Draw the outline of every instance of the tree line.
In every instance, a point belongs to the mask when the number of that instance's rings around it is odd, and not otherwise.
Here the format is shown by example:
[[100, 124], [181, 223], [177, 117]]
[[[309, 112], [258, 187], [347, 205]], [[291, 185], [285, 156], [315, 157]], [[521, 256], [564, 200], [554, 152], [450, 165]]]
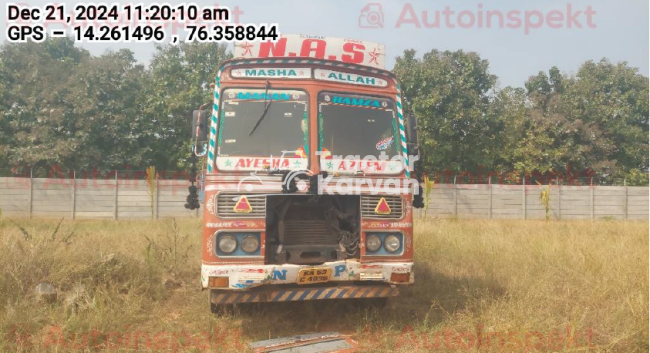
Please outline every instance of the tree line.
[[[405, 113], [418, 117], [420, 142], [424, 151], [423, 170], [430, 174], [438, 173], [475, 175], [483, 173], [546, 174], [551, 173], [626, 179], [629, 184], [648, 184], [648, 79], [626, 63], [613, 63], [606, 59], [584, 62], [573, 75], [563, 74], [557, 66], [545, 69], [527, 80], [522, 87], [498, 87], [498, 78], [489, 72], [489, 62], [473, 52], [432, 50], [418, 57], [412, 49], [397, 57], [394, 72], [402, 83]], [[183, 43], [176, 46], [158, 45], [148, 66], [137, 63], [132, 51], [124, 49], [95, 56], [76, 46], [69, 37], [36, 43], [4, 44], [0, 49], [0, 170], [30, 167], [45, 169], [55, 165], [64, 171], [83, 170], [143, 169], [153, 165], [159, 170], [187, 170], [189, 161], [191, 111], [212, 98], [210, 85], [221, 62], [232, 57], [226, 46], [213, 43]]]

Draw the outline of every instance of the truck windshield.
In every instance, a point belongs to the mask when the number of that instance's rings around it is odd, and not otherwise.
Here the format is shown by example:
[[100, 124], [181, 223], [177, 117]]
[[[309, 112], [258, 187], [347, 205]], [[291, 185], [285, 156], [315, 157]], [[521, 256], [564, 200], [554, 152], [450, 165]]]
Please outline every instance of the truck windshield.
[[398, 155], [398, 148], [399, 134], [396, 123], [393, 100], [367, 96], [349, 95], [325, 92], [319, 95], [319, 150], [335, 156], [346, 158], [350, 156], [358, 156], [362, 159], [368, 156], [379, 157], [382, 152], [389, 158]]
[[[305, 157], [308, 153], [308, 98], [306, 93], [294, 90], [256, 89], [227, 89], [222, 94], [223, 98], [218, 127], [218, 140], [217, 157], [224, 157], [280, 157], [286, 151], [283, 157]], [[251, 135], [254, 126], [260, 119], [267, 105], [268, 109], [259, 125]]]

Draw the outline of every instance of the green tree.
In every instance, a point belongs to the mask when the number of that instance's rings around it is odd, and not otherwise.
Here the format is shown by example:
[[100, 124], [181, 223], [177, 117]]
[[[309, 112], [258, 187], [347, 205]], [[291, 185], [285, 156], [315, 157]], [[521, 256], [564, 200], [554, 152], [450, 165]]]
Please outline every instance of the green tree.
[[70, 90], [69, 81], [78, 66], [88, 61], [90, 57], [87, 52], [74, 46], [71, 38], [47, 39], [42, 43], [5, 43], [0, 52], [0, 61], [5, 69], [3, 75], [3, 81], [9, 89], [5, 91], [3, 99], [4, 105], [2, 128], [3, 148], [6, 154], [5, 162], [12, 166], [31, 166], [61, 164], [72, 155], [68, 145], [76, 120], [70, 113], [74, 108], [66, 99]]
[[75, 47], [71, 38], [45, 40], [41, 43], [4, 44], [0, 51], [0, 114], [0, 168], [11, 166], [35, 166], [42, 173], [47, 173], [47, 167], [57, 166], [63, 171], [97, 169], [101, 172], [130, 166], [137, 169], [147, 165], [155, 165], [160, 170], [173, 170], [184, 166], [184, 161], [189, 155], [190, 116], [192, 111], [204, 103], [213, 101], [211, 83], [221, 62], [231, 56], [225, 45], [192, 43], [184, 43], [177, 46], [159, 46], [149, 69], [137, 63], [131, 50], [122, 50], [92, 57], [85, 50]]
[[10, 132], [10, 127], [9, 120], [7, 116], [7, 111], [10, 107], [9, 102], [7, 82], [9, 76], [4, 62], [0, 60], [0, 170], [9, 166], [7, 146], [12, 139]]
[[496, 155], [493, 165], [486, 165], [490, 172], [501, 173], [524, 169], [524, 168], [517, 169], [515, 163], [519, 161], [521, 156], [517, 153], [522, 143], [522, 139], [530, 128], [529, 119], [530, 106], [525, 88], [520, 88], [507, 87], [498, 91], [491, 101], [488, 111], [488, 118], [492, 120], [495, 126], [502, 129], [498, 135], [501, 144], [493, 147]]
[[213, 90], [209, 85], [214, 82], [217, 71], [222, 62], [232, 57], [231, 53], [227, 51], [227, 46], [214, 43], [183, 43], [176, 46], [158, 46], [145, 79], [146, 85], [141, 95], [139, 104], [143, 107], [144, 116], [153, 123], [152, 130], [156, 135], [149, 147], [153, 153], [153, 164], [160, 170], [187, 168], [187, 161], [190, 149], [191, 112], [204, 103], [211, 103], [213, 99]]
[[[394, 71], [402, 82], [404, 112], [418, 116], [421, 143], [425, 153], [424, 166], [427, 171], [477, 172], [478, 168], [500, 172], [566, 172], [567, 165], [576, 170], [592, 169], [599, 173], [641, 184], [648, 184], [648, 79], [626, 63], [613, 64], [606, 60], [584, 63], [575, 76], [564, 75], [555, 67], [530, 78], [523, 88], [496, 89], [496, 77], [489, 73], [489, 63], [474, 53], [431, 50], [418, 59], [414, 50], [407, 50], [396, 61]], [[5, 44], [0, 47], [0, 168], [27, 166], [46, 167], [57, 165], [64, 171], [96, 168], [104, 171], [131, 166], [138, 169], [152, 164], [159, 170], [186, 169], [190, 148], [191, 111], [213, 100], [211, 84], [221, 63], [232, 57], [225, 45], [196, 43], [159, 46], [148, 68], [137, 63], [131, 51], [122, 50], [93, 57], [86, 51], [75, 46], [71, 37], [35, 43]]]
[[424, 54], [421, 59], [416, 58], [414, 50], [406, 50], [402, 56], [397, 58], [394, 71], [402, 82], [404, 94], [405, 112], [417, 115], [424, 152], [424, 168], [429, 171], [449, 169], [455, 172], [467, 171], [474, 172], [481, 166], [493, 165], [498, 157], [498, 153], [503, 127], [502, 121], [497, 121], [488, 116], [488, 110], [496, 82], [496, 77], [489, 73], [487, 60], [483, 60], [475, 53], [441, 51], [433, 50]]
[[639, 170], [647, 174], [648, 166], [648, 78], [638, 74], [637, 70], [622, 63], [615, 65], [604, 59], [597, 63], [589, 61], [582, 65], [575, 77], [563, 76], [556, 67], [551, 68], [548, 75], [542, 72], [527, 81], [526, 86], [531, 107], [528, 111], [528, 126], [512, 156], [516, 168], [528, 171], [535, 170], [544, 172], [549, 170], [564, 171], [569, 166], [575, 170], [592, 169], [599, 174], [622, 178], [629, 176], [638, 181]]
[[597, 63], [590, 61], [583, 64], [578, 71], [571, 85], [563, 96], [563, 107], [566, 112], [573, 117], [599, 127], [611, 147], [606, 154], [602, 156], [602, 167], [597, 170], [602, 173], [607, 173], [619, 178], [624, 178], [639, 171], [648, 172], [648, 113], [649, 83], [648, 78], [638, 73], [638, 69], [630, 67], [626, 62], [614, 64], [604, 58]]
[[566, 91], [572, 83], [570, 79], [562, 76], [557, 68], [553, 66], [548, 75], [542, 71], [536, 76], [530, 78], [525, 84], [528, 96], [529, 104], [521, 133], [518, 137], [519, 142], [512, 148], [511, 160], [514, 169], [523, 172], [568, 172], [568, 168], [575, 170], [583, 170], [597, 166], [601, 163], [601, 157], [609, 152], [612, 147], [603, 136], [600, 127], [587, 121], [576, 118], [563, 109], [563, 102], [566, 96]]
[[69, 81], [69, 94], [66, 100], [73, 107], [69, 114], [76, 120], [67, 144], [72, 158], [66, 165], [78, 169], [97, 169], [104, 171], [123, 168], [127, 165], [142, 166], [150, 162], [153, 157], [152, 151], [149, 147], [150, 141], [156, 138], [151, 132], [152, 126], [142, 113], [143, 107], [139, 106], [138, 97], [146, 83], [143, 79], [145, 72], [144, 67], [138, 64], [130, 50], [123, 49], [116, 52], [108, 52], [92, 59], [77, 68], [76, 73]]
[[126, 164], [141, 165], [148, 151], [140, 148], [144, 141], [139, 131], [146, 128], [135, 100], [141, 90], [144, 67], [136, 64], [133, 53], [127, 50], [107, 53], [98, 57], [90, 57], [87, 52], [74, 46], [70, 38], [48, 40], [42, 43], [27, 43], [19, 45], [9, 45], [2, 50], [2, 62], [13, 69], [9, 78], [14, 88], [7, 96], [11, 106], [5, 113], [3, 128], [12, 138], [3, 142], [8, 158], [8, 164], [42, 167], [39, 173], [47, 173], [49, 168], [56, 166], [63, 172], [96, 169], [103, 171], [122, 167]]

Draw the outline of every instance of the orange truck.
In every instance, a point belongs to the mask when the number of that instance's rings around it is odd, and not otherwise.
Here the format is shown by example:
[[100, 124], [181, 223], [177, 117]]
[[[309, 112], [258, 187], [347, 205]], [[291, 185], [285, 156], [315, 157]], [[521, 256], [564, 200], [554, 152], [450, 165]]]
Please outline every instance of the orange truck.
[[214, 83], [214, 101], [208, 108], [195, 111], [193, 116], [194, 154], [205, 159], [201, 285], [208, 290], [212, 309], [242, 303], [359, 298], [387, 298], [398, 295], [399, 287], [413, 284], [413, 207], [421, 207], [422, 198], [416, 175], [418, 154], [416, 118], [403, 116], [400, 86], [394, 74], [384, 69], [384, 46], [363, 41], [327, 37], [283, 36], [274, 42], [236, 43], [234, 53], [236, 58], [222, 63]]

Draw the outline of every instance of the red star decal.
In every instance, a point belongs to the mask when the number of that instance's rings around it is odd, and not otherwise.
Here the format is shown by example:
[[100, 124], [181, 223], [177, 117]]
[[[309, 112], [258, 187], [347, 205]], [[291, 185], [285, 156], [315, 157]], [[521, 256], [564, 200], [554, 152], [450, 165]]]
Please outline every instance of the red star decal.
[[253, 56], [253, 54], [251, 48], [253, 48], [253, 45], [248, 43], [249, 42], [245, 42], [242, 44], [237, 46], [245, 50], [242, 55], [243, 56], [244, 56], [248, 55]]
[[377, 51], [377, 48], [374, 48], [372, 52], [369, 53], [370, 57], [369, 63], [373, 63], [374, 62], [378, 67], [379, 65], [379, 64], [378, 60], [379, 56], [384, 55], [383, 53]]

